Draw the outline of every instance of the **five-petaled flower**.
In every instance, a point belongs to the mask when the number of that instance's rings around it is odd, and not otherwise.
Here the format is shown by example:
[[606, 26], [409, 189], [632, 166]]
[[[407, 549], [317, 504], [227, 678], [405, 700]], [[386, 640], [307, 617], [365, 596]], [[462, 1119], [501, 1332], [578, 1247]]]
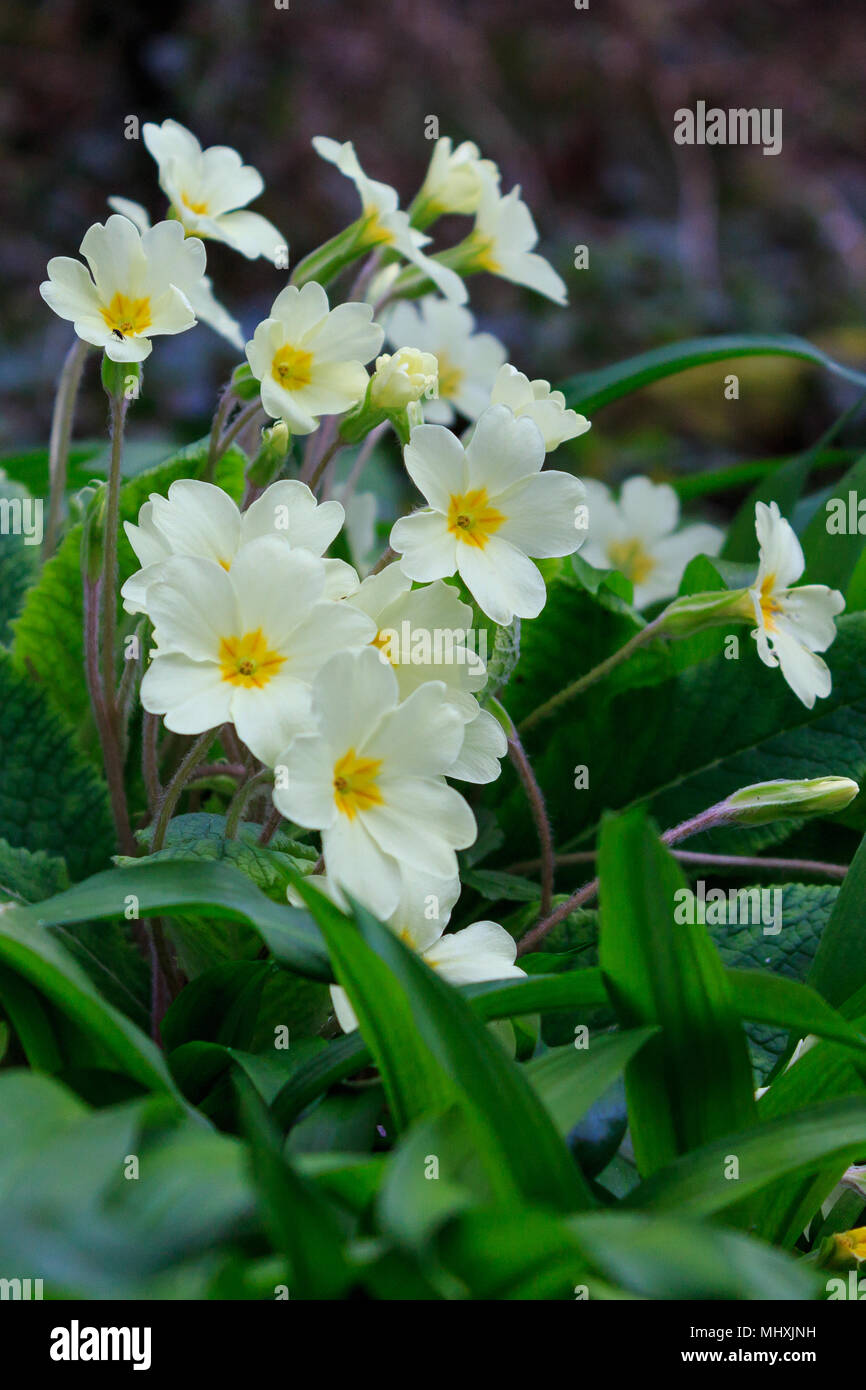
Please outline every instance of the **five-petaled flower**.
[[146, 598], [157, 650], [142, 681], [141, 700], [145, 710], [164, 715], [166, 726], [178, 733], [199, 733], [230, 720], [247, 747], [264, 763], [270, 766], [297, 731], [311, 727], [311, 683], [322, 665], [337, 652], [366, 645], [375, 633], [374, 622], [354, 607], [325, 597], [325, 563], [305, 550], [292, 550], [275, 537], [265, 536], [240, 547], [228, 572], [217, 560], [178, 556], [163, 561], [159, 578], [148, 586]]
[[725, 536], [719, 528], [701, 522], [677, 530], [680, 514], [679, 498], [673, 488], [666, 484], [655, 484], [644, 476], [635, 476], [623, 482], [618, 502], [600, 481], [588, 479], [586, 483], [589, 523], [582, 558], [597, 568], [618, 570], [633, 582], [635, 607], [641, 608], [655, 601], [675, 594], [688, 563], [698, 554], [717, 555]]
[[300, 289], [289, 285], [278, 295], [267, 318], [257, 326], [252, 341], [246, 344], [246, 354], [253, 373], [261, 383], [262, 406], [272, 418], [283, 418], [294, 434], [308, 434], [317, 429], [320, 416], [345, 413], [365, 395], [369, 378], [364, 366], [381, 348], [384, 336], [383, 329], [372, 321], [372, 306], [356, 302], [340, 304], [331, 310], [325, 290], [313, 280]]
[[390, 540], [406, 576], [420, 582], [459, 574], [482, 610], [495, 622], [508, 625], [515, 616], [535, 618], [545, 604], [546, 590], [542, 575], [529, 557], [544, 558], [567, 555], [579, 548], [584, 532], [575, 525], [585, 492], [581, 481], [569, 474], [556, 471], [542, 472], [546, 449], [539, 429], [531, 419], [516, 419], [507, 406], [490, 406], [479, 419], [467, 448], [445, 427], [425, 424], [414, 430], [403, 454], [408, 472], [430, 505], [394, 523]]
[[756, 505], [756, 529], [760, 550], [758, 575], [748, 594], [757, 624], [753, 634], [761, 660], [768, 666], [780, 666], [783, 676], [793, 691], [807, 708], [813, 708], [816, 698], [829, 696], [832, 683], [829, 667], [816, 653], [828, 649], [836, 635], [835, 618], [846, 606], [841, 592], [819, 584], [792, 587], [804, 572], [805, 562], [800, 542], [787, 520], [782, 517], [777, 502]]
[[115, 213], [104, 223], [91, 225], [79, 247], [90, 269], [71, 257], [53, 257], [47, 265], [49, 279], [40, 285], [41, 295], [59, 317], [72, 321], [78, 337], [103, 350], [115, 362], [140, 362], [147, 358], [152, 349], [151, 337], [177, 334], [191, 328], [196, 321], [189, 294], [204, 276], [206, 257], [202, 241], [186, 237], [179, 223], [166, 220], [141, 233], [128, 218]]
[[321, 832], [325, 868], [329, 878], [385, 919], [395, 911], [401, 894], [401, 866], [447, 880], [457, 875], [456, 851], [474, 842], [477, 825], [468, 804], [444, 779], [460, 751], [465, 723], [438, 681], [426, 682], [400, 703], [397, 677], [372, 647], [361, 652], [338, 654], [322, 668], [313, 686], [313, 710], [318, 723], [316, 732], [299, 734], [280, 757], [274, 800], [279, 811], [295, 823]]

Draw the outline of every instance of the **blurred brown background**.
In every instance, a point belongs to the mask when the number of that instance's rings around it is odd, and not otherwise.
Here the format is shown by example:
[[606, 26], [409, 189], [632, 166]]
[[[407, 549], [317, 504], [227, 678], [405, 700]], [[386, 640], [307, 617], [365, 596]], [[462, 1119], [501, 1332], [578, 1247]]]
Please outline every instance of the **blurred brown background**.
[[[379, 0], [291, 0], [287, 11], [268, 0], [193, 0], [134, 6], [108, 0], [5, 1], [2, 25], [2, 337], [0, 355], [5, 398], [0, 453], [38, 444], [47, 438], [53, 381], [72, 332], [42, 302], [36, 290], [50, 255], [74, 255], [87, 225], [106, 216], [109, 194], [131, 196], [159, 217], [165, 208], [145, 145], [123, 139], [124, 116], [157, 121], [173, 115], [207, 144], [231, 144], [265, 176], [266, 192], [254, 205], [288, 236], [293, 262], [356, 215], [355, 190], [309, 148], [314, 133], [352, 139], [368, 172], [396, 185], [407, 204], [430, 158], [424, 117], [437, 114], [442, 134], [473, 139], [502, 166], [505, 189], [520, 181], [541, 233], [541, 246], [571, 286], [567, 312], [487, 276], [470, 281], [472, 304], [484, 325], [506, 340], [516, 366], [555, 380], [673, 339], [708, 332], [753, 330], [802, 332], [855, 365], [866, 361], [866, 177], [864, 173], [866, 17], [858, 0], [821, 7], [804, 1], [594, 0], [580, 12], [570, 0]], [[662, 471], [787, 450], [812, 439], [847, 397], [812, 370], [769, 360], [744, 369], [737, 408], [723, 405], [716, 371], [705, 389], [696, 379], [611, 410], [591, 436], [590, 467], [602, 472], [613, 449], [615, 467]], [[184, 441], [202, 434], [235, 354], [208, 330], [156, 342], [137, 422], [145, 434]], [[754, 148], [678, 148], [673, 141], [673, 112], [700, 99], [719, 106], [782, 107], [784, 145], [775, 159]], [[220, 296], [250, 332], [286, 278], [262, 262], [248, 263], [221, 245], [210, 247], [209, 268]], [[89, 381], [78, 426], [78, 437], [102, 431], [104, 410], [96, 381]], [[571, 269], [574, 244], [590, 245], [590, 270]]]

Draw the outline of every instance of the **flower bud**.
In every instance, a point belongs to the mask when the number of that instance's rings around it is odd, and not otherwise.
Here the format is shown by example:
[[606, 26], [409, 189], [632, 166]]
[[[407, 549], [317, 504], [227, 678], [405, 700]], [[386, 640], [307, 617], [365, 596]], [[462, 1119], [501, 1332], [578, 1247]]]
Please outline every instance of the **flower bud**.
[[374, 407], [384, 411], [403, 410], [411, 403], [438, 394], [438, 362], [433, 354], [408, 347], [403, 347], [393, 354], [384, 354], [377, 359], [375, 372], [370, 383], [370, 401]]
[[253, 374], [249, 365], [245, 362], [237, 367], [233, 372], [229, 390], [240, 400], [251, 401], [257, 397], [261, 388], [260, 382]]
[[830, 776], [805, 780], [773, 780], [745, 787], [733, 793], [720, 804], [721, 820], [728, 824], [757, 825], [781, 819], [833, 814], [846, 808], [859, 792], [859, 785], [850, 778]]
[[728, 624], [733, 622], [754, 624], [754, 608], [747, 589], [737, 590], [722, 590], [686, 595], [676, 599], [655, 620], [658, 627], [658, 635], [677, 640], [688, 637], [708, 627]]
[[276, 478], [279, 473], [291, 447], [292, 438], [285, 420], [277, 420], [272, 427], [265, 428], [262, 432], [262, 443], [258, 454], [249, 467], [247, 475], [249, 481], [257, 487], [265, 487]]

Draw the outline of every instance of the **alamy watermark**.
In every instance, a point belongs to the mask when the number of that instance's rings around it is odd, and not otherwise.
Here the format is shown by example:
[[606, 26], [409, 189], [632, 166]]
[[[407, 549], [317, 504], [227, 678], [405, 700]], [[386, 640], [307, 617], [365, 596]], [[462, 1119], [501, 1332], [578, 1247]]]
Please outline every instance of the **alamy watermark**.
[[706, 888], [705, 880], [697, 880], [694, 890], [686, 888], [677, 890], [674, 895], [675, 906], [674, 921], [679, 925], [762, 925], [764, 935], [776, 935], [782, 930], [782, 888], [732, 888], [726, 891], [720, 888]]
[[393, 665], [465, 665], [473, 672], [483, 673], [486, 667], [488, 653], [487, 630], [482, 628], [477, 632], [471, 628], [429, 628], [413, 627], [409, 620], [403, 620], [399, 628], [381, 628], [375, 640], [382, 663]]
[[674, 141], [679, 145], [762, 145], [764, 155], [778, 155], [782, 148], [782, 108], [708, 108], [705, 101], [699, 99], [694, 110], [681, 107], [674, 112]]
[[16, 498], [0, 498], [0, 535], [23, 535], [25, 545], [41, 545], [43, 537], [43, 502], [41, 498]]

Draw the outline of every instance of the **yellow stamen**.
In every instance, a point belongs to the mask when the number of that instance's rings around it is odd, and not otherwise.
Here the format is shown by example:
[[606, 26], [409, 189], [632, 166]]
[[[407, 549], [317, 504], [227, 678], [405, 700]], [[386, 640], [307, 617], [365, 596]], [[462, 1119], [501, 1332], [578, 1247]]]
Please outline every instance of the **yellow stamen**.
[[270, 649], [267, 641], [260, 628], [239, 637], [228, 637], [221, 640], [219, 654], [222, 680], [237, 686], [260, 689], [267, 685], [285, 662], [285, 657]]
[[465, 374], [463, 370], [451, 364], [445, 355], [437, 355], [439, 367], [438, 376], [438, 387], [440, 398], [452, 399], [460, 390]]
[[287, 344], [280, 348], [274, 355], [272, 366], [272, 375], [284, 389], [291, 391], [310, 385], [313, 354], [295, 348]]
[[611, 564], [635, 584], [642, 584], [656, 567], [657, 562], [638, 539], [609, 542], [607, 550]]
[[103, 319], [112, 332], [118, 332], [124, 337], [143, 334], [151, 324], [151, 310], [149, 297], [134, 299], [116, 292], [108, 307], [100, 309]]
[[451, 495], [447, 518], [448, 530], [461, 540], [480, 549], [484, 548], [490, 536], [503, 525], [507, 517], [490, 505], [487, 490], [480, 488], [461, 495]]
[[776, 624], [774, 620], [774, 615], [782, 611], [782, 606], [775, 595], [776, 575], [773, 573], [766, 575], [761, 585], [760, 598], [760, 606], [766, 630], [771, 633], [776, 631]]
[[209, 205], [206, 201], [198, 202], [193, 202], [187, 194], [183, 193], [180, 198], [183, 204], [188, 210], [197, 215], [207, 215], [209, 211]]
[[364, 758], [357, 755], [354, 749], [350, 749], [334, 764], [333, 781], [335, 802], [338, 810], [353, 821], [359, 812], [369, 810], [375, 806], [385, 804], [377, 783], [377, 777], [381, 764], [381, 759]]

